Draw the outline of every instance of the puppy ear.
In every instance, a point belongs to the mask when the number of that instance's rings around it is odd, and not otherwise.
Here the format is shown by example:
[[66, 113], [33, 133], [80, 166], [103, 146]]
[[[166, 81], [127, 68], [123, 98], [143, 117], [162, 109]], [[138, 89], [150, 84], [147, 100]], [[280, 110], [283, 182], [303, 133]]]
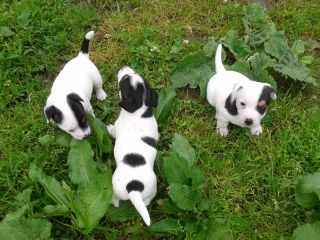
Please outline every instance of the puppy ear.
[[237, 92], [243, 88], [243, 84], [238, 82], [236, 82], [233, 87], [233, 90], [231, 94], [231, 101], [232, 103], [235, 99], [236, 95]]
[[51, 105], [51, 106], [45, 108], [44, 111], [45, 114], [47, 119], [47, 122], [48, 124], [51, 119], [57, 124], [60, 124], [62, 122], [63, 116], [62, 112], [57, 108], [55, 106]]
[[145, 94], [145, 104], [147, 107], [151, 107], [156, 108], [158, 105], [158, 95], [156, 91], [152, 89], [148, 82], [143, 78], [145, 86], [146, 93]]
[[136, 106], [135, 99], [134, 101], [133, 97], [129, 96], [128, 97], [120, 101], [118, 105], [125, 110], [130, 113], [131, 113], [135, 112], [138, 108]]
[[84, 101], [79, 95], [75, 93], [70, 93], [72, 94], [68, 94], [67, 97], [67, 98], [71, 100], [80, 102], [84, 102]]

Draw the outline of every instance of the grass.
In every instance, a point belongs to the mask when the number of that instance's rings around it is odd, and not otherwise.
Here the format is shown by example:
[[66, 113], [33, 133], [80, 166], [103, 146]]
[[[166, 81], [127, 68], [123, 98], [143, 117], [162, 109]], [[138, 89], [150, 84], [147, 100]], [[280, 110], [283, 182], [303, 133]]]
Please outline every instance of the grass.
[[[68, 169], [66, 161], [68, 149], [54, 144], [41, 145], [37, 139], [42, 136], [64, 134], [58, 129], [46, 124], [43, 109], [52, 81], [64, 64], [77, 54], [84, 34], [91, 29], [96, 30], [96, 35], [91, 44], [91, 58], [101, 71], [105, 81], [104, 88], [108, 94], [108, 99], [102, 103], [92, 100], [96, 115], [102, 113], [109, 105], [117, 110], [103, 121], [107, 124], [114, 122], [119, 112], [116, 73], [124, 65], [131, 66], [144, 75], [158, 92], [171, 85], [170, 78], [176, 62], [188, 53], [201, 49], [209, 37], [222, 38], [230, 28], [244, 31], [241, 20], [243, 1], [203, 1], [195, 4], [193, 0], [181, 1], [100, 1], [62, 1], [28, 0], [21, 2], [15, 0], [0, 3], [0, 11], [4, 13], [0, 21], [0, 26], [8, 26], [14, 34], [8, 37], [0, 36], [1, 61], [0, 82], [1, 135], [0, 146], [0, 218], [14, 209], [14, 197], [29, 186], [34, 188], [32, 197], [48, 203], [43, 190], [28, 177], [29, 164], [33, 162], [41, 166], [48, 175], [67, 181]], [[177, 89], [177, 97], [166, 126], [162, 127], [158, 150], [164, 154], [170, 150], [173, 134], [178, 133], [186, 137], [195, 149], [198, 161], [205, 175], [209, 197], [212, 201], [211, 214], [220, 219], [226, 219], [232, 230], [235, 239], [277, 239], [290, 236], [295, 228], [305, 222], [304, 210], [295, 203], [294, 189], [297, 179], [306, 172], [313, 173], [319, 169], [320, 151], [320, 133], [319, 88], [286, 79], [275, 75], [277, 82], [277, 102], [272, 123], [263, 123], [264, 133], [258, 137], [251, 136], [248, 130], [234, 126], [230, 126], [230, 136], [224, 139], [215, 133], [214, 109], [200, 96], [199, 89]], [[279, 30], [284, 29], [290, 45], [297, 39], [320, 39], [319, 9], [317, 0], [269, 1], [271, 8], [266, 12]], [[78, 231], [65, 225], [73, 225], [62, 218], [50, 219], [53, 224], [52, 237], [69, 239], [84, 238]], [[120, 239], [131, 238], [126, 225], [109, 223], [106, 218], [100, 225], [117, 231]], [[319, 84], [319, 47], [309, 52], [317, 60], [310, 67]], [[158, 209], [155, 198], [149, 209], [154, 220], [165, 217]], [[88, 238], [101, 238], [105, 233], [103, 228], [94, 230]], [[160, 178], [158, 196], [166, 196], [166, 187]], [[151, 52], [151, 46], [157, 46], [159, 51]], [[36, 210], [42, 211], [41, 202]], [[189, 44], [184, 44], [182, 40], [189, 40]]]

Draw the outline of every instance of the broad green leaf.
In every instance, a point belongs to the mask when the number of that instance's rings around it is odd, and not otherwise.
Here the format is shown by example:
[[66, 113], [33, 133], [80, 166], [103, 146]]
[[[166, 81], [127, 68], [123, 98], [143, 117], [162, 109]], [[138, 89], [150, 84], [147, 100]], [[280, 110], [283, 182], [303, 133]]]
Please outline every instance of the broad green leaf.
[[176, 93], [173, 87], [171, 86], [167, 88], [166, 89], [166, 90], [160, 93], [159, 92], [158, 106], [156, 109], [155, 113], [155, 117], [159, 125], [161, 124], [165, 124], [166, 122], [166, 117], [167, 115], [171, 109], [174, 103], [174, 98], [175, 100]]
[[214, 62], [213, 57], [210, 58], [206, 56], [204, 51], [201, 50], [194, 53], [191, 53], [182, 58], [182, 60], [177, 63], [174, 69], [173, 74], [171, 78], [172, 83], [175, 88], [181, 88], [186, 86], [189, 84], [189, 88], [196, 88], [200, 85], [200, 95], [205, 98], [207, 84], [209, 80], [214, 74]]
[[81, 185], [78, 186], [77, 194], [72, 204], [71, 208], [75, 212], [76, 216], [77, 222], [78, 227], [84, 228], [84, 234], [88, 233], [97, 225], [99, 221], [105, 214], [111, 202], [113, 193], [112, 186], [112, 170], [105, 171], [101, 174], [97, 175], [95, 181], [85, 186]]
[[20, 193], [14, 198], [17, 200], [18, 200], [20, 206], [22, 206], [28, 203], [30, 203], [30, 197], [32, 190], [32, 188], [27, 188], [29, 189], [22, 190], [24, 191]]
[[190, 175], [192, 179], [192, 186], [193, 186], [198, 189], [201, 188], [203, 188], [205, 183], [204, 180], [205, 179], [203, 174], [201, 170], [197, 167], [196, 166], [192, 166], [190, 170]]
[[311, 64], [316, 60], [311, 56], [303, 56], [300, 60], [301, 62], [307, 65]]
[[189, 168], [188, 163], [184, 158], [180, 157], [178, 153], [174, 152], [169, 153], [169, 156], [164, 159], [164, 165], [165, 175], [169, 184], [173, 184], [178, 183], [184, 185], [189, 185], [190, 183], [189, 176], [190, 178], [189, 172]]
[[179, 155], [180, 156], [187, 160], [188, 162], [189, 167], [190, 167], [195, 164], [196, 160], [195, 150], [192, 147], [188, 140], [181, 135], [179, 134], [174, 134], [174, 136], [172, 144], [172, 150], [173, 152], [177, 152]]
[[297, 54], [295, 55], [299, 55], [303, 53], [304, 53], [305, 49], [304, 46], [304, 42], [301, 40], [296, 40], [293, 44], [292, 48], [291, 49]]
[[68, 208], [64, 205], [59, 204], [57, 205], [48, 205], [44, 207], [44, 212], [49, 215], [52, 216], [68, 216], [69, 212], [70, 214], [70, 209]]
[[48, 176], [46, 175], [42, 169], [33, 164], [32, 163], [29, 169], [29, 175], [32, 180], [35, 181], [39, 182], [45, 190], [48, 196], [58, 204], [64, 205], [68, 208], [70, 204], [68, 200], [65, 196], [62, 189], [60, 184], [59, 183], [54, 177]]
[[250, 65], [249, 62], [248, 62], [244, 60], [240, 60], [242, 61], [238, 61], [233, 64], [230, 68], [230, 70], [238, 72], [244, 75], [250, 79], [253, 79], [250, 69]]
[[3, 222], [7, 221], [18, 220], [28, 212], [30, 212], [31, 208], [31, 204], [29, 203], [28, 203], [23, 206], [17, 209], [16, 211], [6, 214], [5, 219], [4, 217]]
[[197, 190], [191, 187], [184, 185], [179, 184], [175, 183], [177, 184], [171, 184], [168, 188], [168, 192], [171, 199], [176, 203], [178, 207], [184, 210], [190, 210], [194, 212], [197, 212], [196, 204], [201, 200], [201, 197], [197, 191]]
[[0, 36], [6, 37], [10, 37], [10, 36], [14, 35], [14, 31], [13, 33], [10, 28], [5, 26], [0, 26]]
[[46, 135], [39, 137], [38, 140], [42, 145], [44, 145], [50, 142], [51, 138], [49, 135]]
[[273, 33], [276, 32], [275, 24], [268, 19], [262, 7], [259, 3], [250, 3], [244, 10], [244, 15], [243, 20], [246, 34], [248, 34], [244, 37], [248, 39], [247, 41], [250, 46], [254, 46], [256, 48], [260, 46], [260, 44], [266, 41], [268, 35]]
[[[218, 48], [219, 43], [216, 42], [214, 37], [210, 37], [208, 40], [207, 44], [204, 46], [203, 50], [205, 54], [205, 56], [209, 57], [210, 58], [214, 58], [216, 52], [217, 46]], [[222, 61], [224, 60], [226, 56], [225, 55], [223, 50], [222, 53], [222, 57], [221, 55]]]
[[106, 126], [100, 119], [96, 118], [92, 119], [89, 115], [89, 122], [91, 125], [91, 129], [92, 129], [97, 140], [99, 151], [99, 155], [101, 158], [102, 154], [103, 153], [110, 153], [113, 149], [113, 145]]
[[207, 228], [204, 224], [198, 223], [196, 227], [196, 233], [194, 234], [192, 234], [192, 239], [195, 240], [202, 240], [206, 239], [206, 232]]
[[300, 179], [297, 185], [297, 189], [296, 200], [298, 204], [304, 207], [309, 207], [320, 204], [320, 172], [315, 172], [317, 173], [306, 175]]
[[292, 238], [294, 240], [319, 240], [320, 238], [320, 223], [319, 221], [312, 224], [304, 224], [298, 227], [294, 232]]
[[294, 80], [298, 80], [311, 83], [314, 85], [317, 85], [315, 79], [311, 75], [311, 70], [305, 66], [305, 64], [298, 60], [297, 55], [293, 52], [284, 39], [284, 33], [282, 31], [269, 35], [269, 41], [264, 44], [265, 49], [266, 53], [267, 53], [273, 56], [277, 59], [277, 63], [274, 67], [275, 70], [279, 72], [284, 76], [288, 76]]
[[68, 134], [58, 134], [56, 135], [55, 135], [54, 139], [56, 144], [63, 147], [70, 147], [71, 145], [71, 138], [73, 141], [73, 138]]
[[132, 201], [120, 201], [120, 203], [119, 207], [115, 207], [111, 204], [109, 207], [107, 212], [106, 215], [105, 215], [107, 219], [113, 222], [121, 222], [135, 218], [135, 217], [139, 216], [139, 214], [131, 202]]
[[103, 119], [111, 113], [114, 112], [114, 108], [108, 107], [110, 108], [105, 109], [99, 116], [98, 118], [102, 121]]
[[70, 172], [69, 174], [71, 181], [75, 184], [81, 184], [85, 186], [85, 185], [89, 184], [95, 179], [98, 174], [98, 170], [96, 168], [96, 164], [93, 160], [92, 157], [93, 159], [94, 154], [89, 143], [85, 140], [81, 141], [77, 141], [75, 145], [70, 149], [67, 162], [68, 162]]
[[235, 30], [231, 30], [229, 31], [228, 31], [226, 36], [222, 38], [223, 44], [225, 46], [232, 52], [237, 60], [240, 60], [245, 58], [249, 55], [251, 51], [249, 46], [242, 40], [238, 37], [238, 32]]
[[177, 219], [166, 218], [154, 223], [149, 227], [147, 227], [147, 229], [149, 232], [156, 233], [169, 233], [175, 235], [177, 235], [181, 230]]
[[177, 207], [176, 203], [169, 199], [165, 199], [163, 200], [161, 199], [157, 201], [158, 205], [160, 205], [160, 206], [164, 213], [169, 214], [173, 214], [180, 217], [182, 216], [186, 216], [185, 213], [185, 211]]
[[204, 239], [209, 240], [213, 239], [218, 240], [230, 240], [234, 239], [233, 237], [231, 228], [229, 226], [226, 221], [217, 219], [207, 218], [204, 222], [207, 228], [206, 233], [206, 238]]
[[1, 222], [0, 225], [0, 235], [1, 239], [10, 240], [26, 240], [45, 239], [49, 239], [51, 231], [52, 224], [49, 222], [45, 220], [39, 219], [27, 219], [25, 220], [17, 220]]

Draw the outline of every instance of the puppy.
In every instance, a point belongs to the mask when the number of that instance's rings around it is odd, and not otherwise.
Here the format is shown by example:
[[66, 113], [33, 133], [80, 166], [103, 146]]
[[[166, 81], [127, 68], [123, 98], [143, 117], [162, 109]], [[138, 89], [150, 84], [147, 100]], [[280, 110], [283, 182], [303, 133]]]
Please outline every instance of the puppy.
[[93, 109], [90, 103], [93, 88], [95, 89], [96, 95], [99, 100], [106, 100], [107, 95], [102, 88], [102, 79], [97, 68], [89, 58], [88, 48], [90, 40], [93, 36], [95, 32], [91, 31], [86, 34], [86, 35], [82, 43], [81, 50], [77, 57], [68, 62], [59, 74], [55, 80], [45, 106], [44, 111], [48, 123], [52, 120], [58, 127], [72, 136], [76, 139], [81, 140], [87, 138], [91, 132], [90, 127], [88, 126], [86, 113], [90, 113], [93, 117], [94, 115]]
[[265, 116], [267, 109], [271, 99], [276, 99], [276, 93], [270, 84], [257, 82], [249, 80], [247, 77], [237, 72], [231, 71], [226, 71], [221, 60], [221, 55], [222, 47], [220, 43], [217, 49], [215, 57], [216, 74], [209, 80], [207, 87], [207, 99], [210, 104], [216, 108], [217, 131], [222, 136], [227, 136], [228, 132], [228, 126], [229, 122], [242, 127], [246, 127], [250, 129], [252, 135], [260, 135], [262, 132], [262, 128], [260, 124], [261, 119]]
[[115, 207], [119, 207], [119, 200], [130, 200], [142, 217], [145, 223], [150, 226], [150, 217], [146, 207], [156, 195], [157, 187], [157, 179], [153, 169], [154, 163], [157, 153], [156, 143], [159, 137], [157, 122], [152, 112], [152, 108], [158, 107], [158, 95], [150, 86], [148, 82], [140, 75], [136, 73], [130, 67], [124, 66], [118, 73], [118, 83], [120, 90], [119, 94], [121, 99], [119, 105], [122, 109], [119, 116], [114, 125], [107, 125], [109, 134], [115, 139], [114, 154], [117, 166], [112, 178], [113, 188], [113, 197], [112, 202]]

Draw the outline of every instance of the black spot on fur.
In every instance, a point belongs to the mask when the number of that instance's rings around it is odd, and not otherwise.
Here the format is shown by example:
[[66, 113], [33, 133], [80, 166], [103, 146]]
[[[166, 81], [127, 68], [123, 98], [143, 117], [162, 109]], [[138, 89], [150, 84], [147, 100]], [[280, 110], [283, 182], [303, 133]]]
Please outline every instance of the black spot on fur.
[[126, 188], [128, 193], [130, 193], [132, 191], [137, 191], [142, 192], [144, 190], [144, 186], [143, 183], [139, 182], [141, 181], [135, 180], [133, 180], [127, 184]]
[[226, 100], [225, 103], [225, 107], [230, 114], [234, 116], [238, 115], [238, 110], [236, 106], [236, 101], [235, 99], [232, 103], [231, 100], [231, 93]]
[[[262, 116], [265, 112], [266, 112], [267, 108], [270, 103], [271, 99], [271, 93], [274, 92], [274, 89], [268, 86], [264, 86], [260, 95], [260, 97], [258, 101], [257, 110]], [[263, 103], [265, 104], [260, 104]]]
[[158, 95], [156, 91], [152, 89], [148, 82], [145, 78], [141, 76], [143, 79], [145, 86], [145, 91], [146, 89], [145, 96], [145, 104], [146, 106], [156, 108], [158, 105]]
[[142, 137], [141, 140], [150, 146], [155, 148], [156, 150], [157, 148], [157, 147], [155, 139], [150, 137]]
[[59, 109], [52, 105], [53, 106], [48, 107], [45, 109], [45, 113], [46, 117], [48, 120], [49, 122], [51, 119], [57, 124], [61, 124], [63, 119], [63, 115], [61, 111]]
[[148, 107], [145, 112], [140, 116], [143, 118], [148, 118], [153, 116], [153, 113], [151, 108], [149, 107]]
[[128, 154], [124, 156], [123, 162], [128, 165], [132, 167], [137, 167], [142, 166], [146, 164], [146, 162], [143, 156], [140, 156], [142, 155], [131, 153], [133, 154]]
[[119, 104], [120, 107], [129, 112], [132, 113], [141, 108], [143, 104], [143, 100], [144, 88], [142, 84], [141, 83], [137, 84], [136, 88], [133, 87], [130, 83], [130, 77], [127, 76], [129, 75], [125, 75], [120, 81], [119, 85], [121, 93], [122, 100]]
[[87, 118], [86, 113], [82, 104], [80, 103], [84, 101], [83, 100], [78, 94], [72, 93], [67, 95], [67, 102], [74, 114], [78, 122], [79, 127], [83, 129], [89, 128], [88, 127]]
[[89, 50], [89, 47], [90, 39], [84, 38], [82, 44], [80, 51], [84, 54], [88, 54]]

